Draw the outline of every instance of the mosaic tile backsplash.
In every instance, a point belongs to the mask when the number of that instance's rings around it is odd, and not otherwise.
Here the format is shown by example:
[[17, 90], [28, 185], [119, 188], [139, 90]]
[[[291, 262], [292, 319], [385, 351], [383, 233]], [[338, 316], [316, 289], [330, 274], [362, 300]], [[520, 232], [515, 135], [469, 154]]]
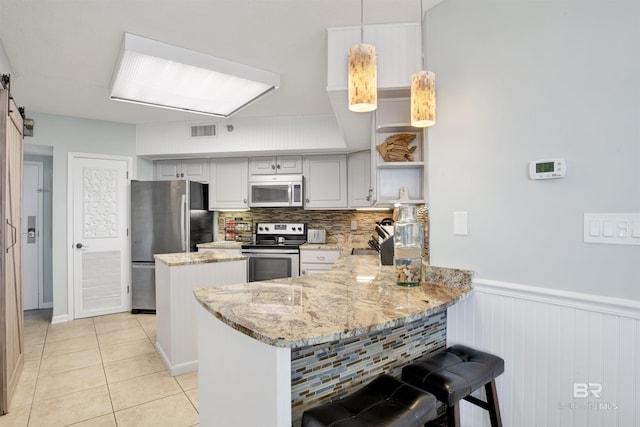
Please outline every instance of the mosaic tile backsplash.
[[[375, 224], [385, 218], [397, 219], [397, 213], [391, 210], [387, 211], [326, 210], [306, 210], [298, 208], [254, 208], [249, 211], [237, 212], [219, 212], [218, 219], [218, 234], [215, 240], [225, 240], [225, 220], [232, 219], [240, 219], [254, 224], [258, 222], [306, 222], [309, 228], [313, 229], [317, 228], [326, 230], [326, 244], [336, 244], [348, 248], [356, 247], [363, 248], [368, 247], [367, 241], [375, 234]], [[423, 260], [429, 262], [429, 235], [428, 212], [424, 206], [418, 206], [418, 218], [424, 225], [425, 235], [423, 253]], [[357, 223], [357, 230], [351, 231], [351, 223], [354, 219]]]
[[446, 346], [446, 310], [425, 318], [394, 328], [361, 336], [319, 345], [293, 349], [291, 353], [292, 415], [293, 426], [300, 426], [302, 414], [307, 409], [345, 396], [358, 389], [383, 372], [400, 378], [401, 368], [424, 356], [435, 354]]

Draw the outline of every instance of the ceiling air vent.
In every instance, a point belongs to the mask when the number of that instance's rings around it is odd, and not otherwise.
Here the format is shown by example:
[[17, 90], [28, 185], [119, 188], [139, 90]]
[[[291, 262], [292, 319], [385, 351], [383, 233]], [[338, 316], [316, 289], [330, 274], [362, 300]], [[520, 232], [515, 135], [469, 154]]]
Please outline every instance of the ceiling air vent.
[[217, 126], [214, 124], [207, 124], [205, 125], [193, 125], [190, 127], [191, 133], [191, 138], [201, 138], [212, 137], [216, 136], [217, 132]]

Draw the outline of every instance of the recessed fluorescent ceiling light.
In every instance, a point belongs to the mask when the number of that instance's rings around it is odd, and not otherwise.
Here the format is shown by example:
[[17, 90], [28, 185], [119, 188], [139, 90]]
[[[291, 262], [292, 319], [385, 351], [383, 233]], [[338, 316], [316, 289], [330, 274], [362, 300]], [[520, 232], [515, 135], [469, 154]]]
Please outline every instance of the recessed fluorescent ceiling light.
[[221, 117], [228, 117], [280, 86], [280, 76], [277, 74], [142, 37], [125, 32], [111, 84], [110, 99]]

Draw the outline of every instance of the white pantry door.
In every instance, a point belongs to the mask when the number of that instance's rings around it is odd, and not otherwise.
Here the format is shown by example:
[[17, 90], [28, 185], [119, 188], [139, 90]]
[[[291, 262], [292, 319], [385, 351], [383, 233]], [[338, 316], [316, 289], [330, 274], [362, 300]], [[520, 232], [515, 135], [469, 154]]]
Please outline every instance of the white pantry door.
[[82, 155], [77, 153], [70, 153], [69, 160], [72, 170], [72, 235], [74, 306], [74, 318], [79, 318], [126, 311], [130, 308], [129, 284], [130, 270], [130, 254], [128, 232], [128, 174], [130, 159], [118, 157]]

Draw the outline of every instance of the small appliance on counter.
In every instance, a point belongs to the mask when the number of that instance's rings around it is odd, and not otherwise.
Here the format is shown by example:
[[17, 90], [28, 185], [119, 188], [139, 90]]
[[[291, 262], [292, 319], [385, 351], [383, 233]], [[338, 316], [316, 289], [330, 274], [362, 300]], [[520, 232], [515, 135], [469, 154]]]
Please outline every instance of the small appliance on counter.
[[326, 241], [326, 231], [323, 229], [308, 229], [307, 236], [307, 243], [324, 244]]

